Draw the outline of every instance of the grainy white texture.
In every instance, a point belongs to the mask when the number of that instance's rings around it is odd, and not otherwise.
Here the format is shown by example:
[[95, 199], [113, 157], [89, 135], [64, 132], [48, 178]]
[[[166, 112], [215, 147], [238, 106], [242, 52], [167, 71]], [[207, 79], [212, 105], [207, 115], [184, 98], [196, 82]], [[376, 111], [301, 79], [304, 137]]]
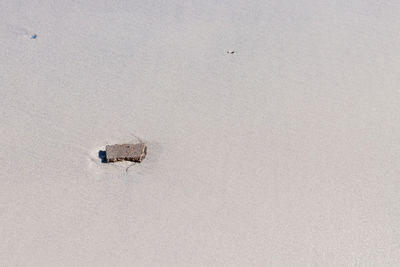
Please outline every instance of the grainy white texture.
[[[313, 1], [298, 0], [212, 1], [140, 1], [0, 0], [0, 266], [400, 266], [400, 1], [361, 0]], [[128, 168], [127, 163], [102, 164], [97, 154], [106, 144], [136, 142], [141, 138], [147, 143], [150, 151], [144, 163]]]

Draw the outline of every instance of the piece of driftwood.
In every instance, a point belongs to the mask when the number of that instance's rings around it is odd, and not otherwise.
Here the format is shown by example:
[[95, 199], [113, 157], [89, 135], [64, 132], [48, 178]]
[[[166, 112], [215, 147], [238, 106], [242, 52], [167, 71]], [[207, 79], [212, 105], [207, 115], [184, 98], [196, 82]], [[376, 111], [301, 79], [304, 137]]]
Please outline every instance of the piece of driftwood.
[[145, 157], [147, 153], [147, 148], [145, 144], [144, 143], [141, 143], [137, 144], [123, 144], [107, 145], [106, 148], [106, 161], [109, 162], [113, 162], [125, 160], [129, 161], [138, 162], [140, 163]]

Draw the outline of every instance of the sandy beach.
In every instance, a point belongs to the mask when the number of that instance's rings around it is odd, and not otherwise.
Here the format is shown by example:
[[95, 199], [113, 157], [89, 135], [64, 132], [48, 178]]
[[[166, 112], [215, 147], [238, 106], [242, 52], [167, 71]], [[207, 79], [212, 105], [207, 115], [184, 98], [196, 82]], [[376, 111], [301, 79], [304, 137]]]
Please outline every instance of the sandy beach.
[[[126, 1], [2, 0], [0, 8], [0, 266], [400, 266], [400, 38], [400, 1], [274, 1], [225, 1]], [[98, 153], [107, 145], [146, 142], [148, 155], [142, 162], [131, 166], [130, 162], [102, 163]]]

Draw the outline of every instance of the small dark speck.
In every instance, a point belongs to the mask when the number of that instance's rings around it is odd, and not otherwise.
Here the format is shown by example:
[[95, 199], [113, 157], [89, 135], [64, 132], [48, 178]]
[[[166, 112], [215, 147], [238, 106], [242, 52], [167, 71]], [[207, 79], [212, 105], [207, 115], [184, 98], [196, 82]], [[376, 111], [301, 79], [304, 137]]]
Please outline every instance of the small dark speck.
[[37, 34], [35, 34], [31, 36], [31, 39], [36, 39], [37, 38]]
[[230, 54], [234, 54], [236, 52], [234, 51], [228, 50], [227, 53]]

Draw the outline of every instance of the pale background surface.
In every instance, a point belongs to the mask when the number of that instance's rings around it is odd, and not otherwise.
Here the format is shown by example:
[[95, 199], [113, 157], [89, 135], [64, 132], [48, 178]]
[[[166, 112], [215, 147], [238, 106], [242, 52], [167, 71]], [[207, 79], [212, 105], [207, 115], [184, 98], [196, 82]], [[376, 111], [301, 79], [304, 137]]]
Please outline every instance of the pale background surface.
[[[354, 266], [399, 266], [400, 260], [400, 1], [299, 1], [160, 1], [76, 1], [0, 0], [0, 266]], [[132, 167], [125, 174], [126, 163], [112, 165], [102, 164], [96, 154], [107, 144], [135, 141], [136, 136], [144, 139], [149, 147], [149, 155], [143, 163]], [[226, 50], [236, 50], [234, 55], [227, 54]]]

